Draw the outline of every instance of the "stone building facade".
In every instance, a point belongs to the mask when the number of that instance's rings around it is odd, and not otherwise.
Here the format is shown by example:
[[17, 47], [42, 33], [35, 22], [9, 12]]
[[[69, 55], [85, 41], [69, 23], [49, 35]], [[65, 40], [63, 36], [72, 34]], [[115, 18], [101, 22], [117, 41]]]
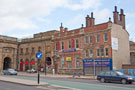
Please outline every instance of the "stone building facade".
[[21, 71], [24, 71], [32, 69], [36, 69], [37, 71], [37, 64], [38, 62], [36, 57], [36, 53], [38, 52], [42, 52], [43, 56], [41, 60], [40, 61], [40, 68], [43, 68], [45, 71], [45, 67], [47, 72], [51, 72], [51, 70], [53, 67], [54, 66], [53, 61], [53, 54], [52, 39], [52, 35], [58, 32], [59, 31], [54, 30], [52, 31], [50, 31], [42, 33], [34, 34], [34, 37], [33, 38], [23, 39], [19, 44], [19, 68], [17, 68]]
[[1, 71], [8, 68], [12, 68], [16, 69], [17, 67], [17, 53], [18, 49], [17, 51], [18, 47], [17, 38], [16, 38], [5, 36], [0, 35], [0, 71]]

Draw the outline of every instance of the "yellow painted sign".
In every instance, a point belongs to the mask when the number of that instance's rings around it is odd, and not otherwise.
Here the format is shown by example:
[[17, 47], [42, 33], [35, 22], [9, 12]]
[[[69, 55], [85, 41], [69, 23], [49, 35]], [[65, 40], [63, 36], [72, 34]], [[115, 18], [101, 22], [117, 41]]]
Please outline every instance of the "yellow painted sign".
[[71, 61], [71, 57], [66, 57], [66, 61]]

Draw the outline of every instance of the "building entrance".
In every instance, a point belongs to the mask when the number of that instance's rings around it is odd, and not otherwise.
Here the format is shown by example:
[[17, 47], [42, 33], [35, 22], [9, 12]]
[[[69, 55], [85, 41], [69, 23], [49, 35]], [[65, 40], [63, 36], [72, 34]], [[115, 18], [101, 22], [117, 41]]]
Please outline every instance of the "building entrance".
[[7, 56], [4, 60], [3, 66], [3, 70], [5, 70], [9, 68], [11, 68], [11, 59], [8, 57]]

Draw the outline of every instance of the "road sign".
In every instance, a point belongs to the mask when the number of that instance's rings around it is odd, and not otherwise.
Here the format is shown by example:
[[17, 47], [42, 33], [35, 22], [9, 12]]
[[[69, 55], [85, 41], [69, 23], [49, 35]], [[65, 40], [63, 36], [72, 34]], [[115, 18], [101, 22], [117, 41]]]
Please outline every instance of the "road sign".
[[38, 77], [37, 81], [39, 85], [40, 81], [40, 75], [39, 71], [40, 67], [39, 62], [41, 61], [39, 61], [42, 57], [42, 53], [41, 52], [37, 52], [39, 53], [36, 53], [36, 58], [38, 59]]
[[37, 60], [38, 59], [41, 59], [42, 57], [42, 53], [40, 52], [39, 51], [36, 55]]

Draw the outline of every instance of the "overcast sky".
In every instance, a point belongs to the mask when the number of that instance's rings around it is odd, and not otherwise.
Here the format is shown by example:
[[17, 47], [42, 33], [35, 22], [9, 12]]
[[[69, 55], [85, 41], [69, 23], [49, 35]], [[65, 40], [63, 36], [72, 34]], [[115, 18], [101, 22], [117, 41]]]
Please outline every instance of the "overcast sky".
[[0, 35], [13, 36], [13, 37], [22, 38], [30, 37], [34, 34], [36, 33], [43, 32], [51, 30], [59, 30], [60, 24], [62, 22], [64, 27], [66, 27], [70, 30], [81, 27], [81, 23], [85, 25], [85, 19], [86, 15], [92, 13], [90, 12], [94, 12], [95, 22], [97, 24], [107, 22], [109, 17], [113, 17], [114, 6], [118, 6], [118, 10], [119, 12], [121, 8], [124, 9], [124, 12], [126, 16], [126, 28], [130, 35], [130, 40], [135, 41], [135, 0], [0, 0]]

